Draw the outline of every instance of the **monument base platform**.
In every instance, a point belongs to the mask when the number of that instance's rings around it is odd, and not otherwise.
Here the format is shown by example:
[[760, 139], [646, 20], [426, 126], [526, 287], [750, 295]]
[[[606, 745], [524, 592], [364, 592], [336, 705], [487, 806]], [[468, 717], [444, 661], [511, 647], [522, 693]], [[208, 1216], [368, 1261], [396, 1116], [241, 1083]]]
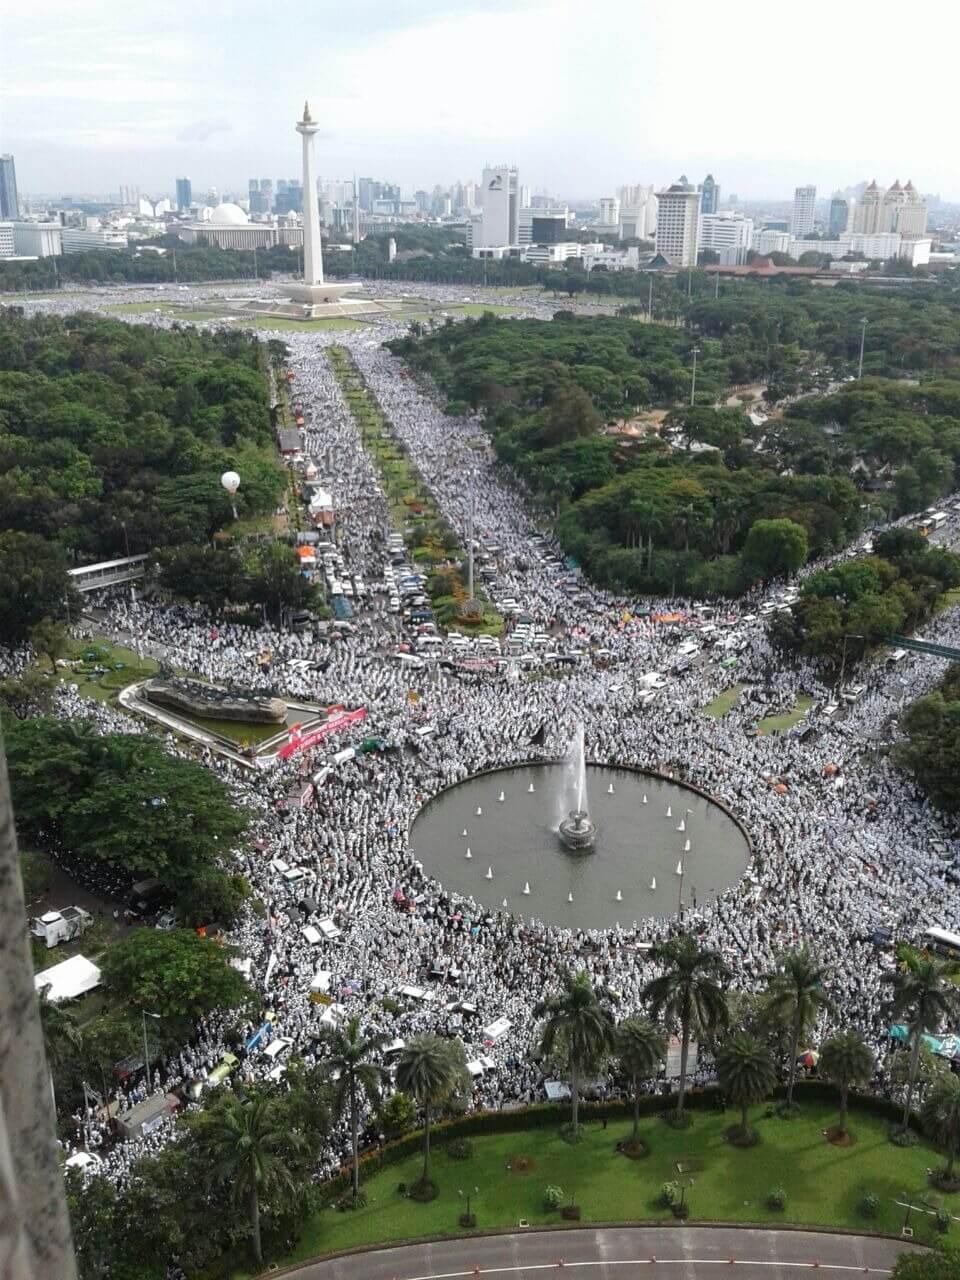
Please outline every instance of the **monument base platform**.
[[325, 282], [321, 284], [299, 284], [295, 283], [288, 286], [287, 291], [291, 300], [306, 306], [314, 306], [338, 302], [351, 290], [355, 290], [358, 286], [354, 282], [340, 283]]
[[352, 298], [344, 297], [336, 301], [311, 304], [282, 298], [268, 299], [252, 299], [242, 302], [235, 309], [241, 312], [304, 321], [329, 318], [372, 318], [382, 315], [385, 309], [376, 301], [366, 298]]

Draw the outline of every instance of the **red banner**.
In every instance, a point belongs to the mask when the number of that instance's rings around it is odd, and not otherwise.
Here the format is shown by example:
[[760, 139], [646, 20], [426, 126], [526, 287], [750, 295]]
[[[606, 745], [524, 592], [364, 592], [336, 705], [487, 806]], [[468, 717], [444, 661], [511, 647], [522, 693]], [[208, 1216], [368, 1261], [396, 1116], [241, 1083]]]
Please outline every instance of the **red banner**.
[[310, 749], [331, 734], [347, 727], [363, 719], [366, 713], [365, 708], [359, 709], [331, 718], [307, 734], [301, 734], [299, 724], [292, 726], [289, 739], [277, 752], [277, 757], [282, 760], [287, 760], [298, 751]]

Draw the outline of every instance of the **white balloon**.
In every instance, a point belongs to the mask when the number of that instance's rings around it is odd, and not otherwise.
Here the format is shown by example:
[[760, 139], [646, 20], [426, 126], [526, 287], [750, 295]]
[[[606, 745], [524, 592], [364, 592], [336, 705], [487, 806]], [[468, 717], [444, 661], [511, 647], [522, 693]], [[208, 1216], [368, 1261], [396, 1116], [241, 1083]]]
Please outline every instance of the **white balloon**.
[[232, 495], [236, 493], [240, 485], [240, 476], [234, 471], [227, 471], [221, 477], [221, 483], [223, 487], [228, 493]]

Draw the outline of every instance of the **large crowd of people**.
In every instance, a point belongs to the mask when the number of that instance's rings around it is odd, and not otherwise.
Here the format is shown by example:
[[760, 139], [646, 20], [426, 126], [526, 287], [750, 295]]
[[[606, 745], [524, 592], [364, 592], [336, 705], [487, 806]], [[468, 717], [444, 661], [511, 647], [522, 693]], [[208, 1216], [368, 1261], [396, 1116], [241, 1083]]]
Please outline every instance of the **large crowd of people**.
[[[131, 599], [122, 591], [98, 603], [101, 630], [212, 681], [275, 689], [314, 703], [366, 708], [362, 729], [402, 749], [361, 755], [332, 771], [306, 805], [291, 800], [349, 733], [261, 769], [207, 750], [205, 759], [253, 816], [248, 841], [231, 856], [267, 909], [266, 919], [249, 912], [229, 934], [280, 1034], [308, 1064], [316, 1060], [321, 1025], [355, 1014], [396, 1041], [427, 1030], [462, 1037], [469, 1057], [492, 1062], [476, 1078], [472, 1103], [483, 1108], [543, 1098], [543, 1076], [531, 1056], [534, 1005], [566, 966], [583, 969], [620, 993], [623, 1011], [634, 1011], [655, 968], [635, 944], [663, 939], [679, 926], [676, 918], [642, 919], [612, 932], [566, 930], [451, 893], [424, 873], [408, 847], [411, 823], [429, 797], [486, 767], [562, 755], [581, 720], [590, 759], [651, 769], [694, 784], [726, 804], [741, 820], [753, 844], [750, 866], [741, 883], [684, 914], [683, 924], [724, 954], [739, 989], [756, 989], [783, 950], [809, 943], [830, 972], [836, 1025], [861, 1028], [880, 1049], [887, 1038], [880, 981], [890, 958], [869, 939], [878, 927], [912, 939], [930, 925], [960, 922], [960, 887], [941, 851], [958, 849], [924, 798], [881, 749], [895, 737], [898, 709], [939, 678], [942, 661], [913, 655], [892, 669], [877, 660], [857, 674], [866, 690], [834, 719], [816, 713], [834, 695], [812, 665], [782, 664], [766, 643], [759, 592], [731, 607], [743, 646], [733, 675], [705, 649], [646, 706], [638, 696], [636, 673], [673, 670], [678, 641], [703, 622], [690, 602], [617, 600], [581, 581], [571, 596], [568, 568], [543, 556], [551, 548], [523, 491], [487, 449], [478, 419], [448, 417], [382, 346], [384, 326], [333, 335], [285, 333], [296, 394], [307, 413], [302, 446], [330, 483], [337, 508], [338, 540], [347, 567], [373, 585], [383, 581], [391, 512], [324, 351], [333, 338], [346, 347], [452, 527], [465, 539], [471, 505], [477, 538], [496, 546], [494, 595], [514, 598], [575, 662], [531, 681], [510, 668], [461, 674], [452, 664], [411, 669], [391, 659], [403, 626], [381, 590], [357, 602], [354, 631], [323, 636], [233, 625], [192, 606]], [[220, 1059], [230, 1017], [208, 1018], [189, 1045], [153, 1072], [156, 1092], [205, 1076]], [[111, 1145], [105, 1127], [78, 1115], [78, 1140], [98, 1147], [112, 1176], [121, 1177], [139, 1155], [169, 1138], [169, 1122], [144, 1139]], [[136, 720], [62, 687], [56, 713], [91, 717], [106, 730], [139, 731]], [[750, 733], [760, 717], [789, 710], [802, 694], [814, 699], [810, 735]], [[341, 932], [334, 940], [307, 941], [298, 902], [312, 898]], [[939, 615], [926, 631], [943, 642], [960, 645], [960, 623], [954, 610]], [[731, 710], [714, 718], [703, 710], [735, 678], [744, 688]], [[337, 1168], [348, 1150], [344, 1127], [335, 1132], [317, 1176]], [[242, 1060], [242, 1074], [261, 1079], [277, 1065], [255, 1049]], [[333, 1005], [313, 1003], [309, 986], [317, 970], [329, 971]], [[460, 973], [456, 984], [428, 978], [438, 956]], [[277, 859], [306, 873], [292, 886], [275, 867]], [[409, 749], [416, 727], [429, 723], [435, 731]], [[124, 1092], [124, 1106], [141, 1098], [142, 1080]], [[430, 1000], [400, 994], [401, 987], [431, 990]], [[509, 1025], [494, 1038], [483, 1031], [500, 1018]], [[272, 656], [268, 673], [257, 660], [266, 649]], [[170, 751], [187, 749], [171, 735]]]

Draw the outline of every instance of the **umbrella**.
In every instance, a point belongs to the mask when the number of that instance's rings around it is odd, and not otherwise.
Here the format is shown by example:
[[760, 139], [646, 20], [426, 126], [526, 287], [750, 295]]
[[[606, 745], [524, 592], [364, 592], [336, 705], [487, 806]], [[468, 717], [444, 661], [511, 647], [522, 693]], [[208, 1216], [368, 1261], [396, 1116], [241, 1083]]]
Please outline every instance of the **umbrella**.
[[788, 789], [784, 783], [780, 782], [773, 787], [776, 794], [782, 795], [786, 793]]
[[798, 1064], [807, 1069], [811, 1069], [817, 1066], [820, 1055], [818, 1051], [812, 1050], [806, 1050], [798, 1056]]
[[822, 774], [826, 777], [834, 776], [838, 771], [838, 767], [835, 763], [829, 762], [823, 766]]

